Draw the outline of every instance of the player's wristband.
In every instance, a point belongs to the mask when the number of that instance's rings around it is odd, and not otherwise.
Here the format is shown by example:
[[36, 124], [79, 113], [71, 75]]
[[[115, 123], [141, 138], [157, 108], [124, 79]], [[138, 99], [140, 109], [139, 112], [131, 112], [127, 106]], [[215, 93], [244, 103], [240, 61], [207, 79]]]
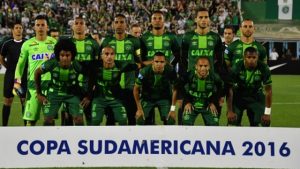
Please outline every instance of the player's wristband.
[[175, 105], [171, 105], [170, 111], [175, 111], [176, 110], [176, 106]]
[[265, 107], [265, 111], [264, 114], [267, 115], [271, 115], [271, 108], [269, 108]]
[[18, 83], [21, 84], [21, 79], [14, 79], [14, 83]]

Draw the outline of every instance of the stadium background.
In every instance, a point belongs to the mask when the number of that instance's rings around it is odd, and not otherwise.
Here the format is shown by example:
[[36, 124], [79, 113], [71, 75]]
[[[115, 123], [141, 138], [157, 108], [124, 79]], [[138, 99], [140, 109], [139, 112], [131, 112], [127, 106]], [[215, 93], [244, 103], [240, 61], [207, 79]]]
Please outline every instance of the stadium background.
[[[288, 64], [272, 71], [273, 77], [273, 95], [272, 118], [272, 127], [300, 127], [299, 119], [300, 101], [300, 80], [299, 76], [300, 72], [299, 66], [300, 48], [300, 12], [300, 1], [292, 0], [292, 14], [291, 19], [282, 20], [278, 19], [279, 13], [281, 9], [276, 0], [233, 0], [229, 1], [223, 0], [227, 3], [231, 3], [237, 5], [238, 17], [238, 23], [244, 18], [250, 18], [254, 19], [256, 28], [255, 38], [263, 44], [269, 53], [274, 46], [281, 57], [278, 61], [269, 61], [270, 66], [284, 63]], [[176, 32], [180, 34], [182, 30], [187, 31], [185, 28], [192, 28], [193, 23], [187, 19], [183, 27], [181, 21], [185, 19], [185, 12], [186, 14], [192, 1], [196, 4], [211, 5], [214, 3], [223, 2], [222, 0], [212, 1], [206, 0], [190, 1], [186, 0], [176, 1], [143, 1], [144, 3], [138, 4], [139, 1], [129, 1], [124, 0], [116, 1], [104, 1], [106, 0], [92, 1], [79, 0], [75, 1], [62, 0], [14, 1], [5, 0], [1, 1], [0, 18], [0, 39], [4, 38], [9, 34], [8, 25], [13, 19], [24, 15], [25, 17], [27, 12], [32, 13], [31, 17], [38, 13], [47, 11], [47, 6], [55, 8], [57, 13], [52, 10], [50, 16], [55, 15], [49, 19], [53, 21], [53, 27], [58, 29], [66, 36], [71, 35], [69, 21], [73, 18], [63, 17], [60, 12], [68, 13], [67, 9], [71, 9], [71, 14], [78, 12], [77, 14], [82, 12], [88, 14], [91, 6], [95, 6], [99, 7], [99, 11], [95, 16], [105, 15], [97, 23], [107, 23], [102, 27], [98, 27], [95, 29], [89, 24], [90, 32], [96, 32], [102, 37], [112, 32], [110, 26], [111, 19], [114, 13], [120, 12], [122, 5], [127, 9], [134, 10], [134, 2], [136, 2], [139, 7], [138, 13], [143, 16], [139, 23], [143, 23], [144, 31], [147, 27], [149, 17], [147, 12], [156, 9], [167, 9], [166, 16], [171, 12], [171, 7], [175, 5], [178, 18], [173, 22], [170, 20], [168, 28], [171, 32], [172, 24], [176, 27]], [[22, 122], [20, 112], [20, 102], [15, 98], [9, 125], [14, 126], [21, 126]], [[0, 107], [2, 107], [3, 101], [3, 75], [0, 73]], [[32, 32], [31, 27], [32, 21], [29, 17], [26, 36], [30, 38]], [[283, 57], [289, 48], [292, 54], [290, 58]], [[224, 110], [220, 125], [226, 125], [224, 114], [226, 110]], [[92, 11], [89, 19], [93, 22], [94, 15]], [[218, 30], [219, 23], [213, 24], [215, 30]], [[127, 13], [132, 23], [137, 22]], [[203, 124], [200, 118], [196, 124]], [[112, 12], [102, 13], [108, 9]], [[248, 125], [245, 119], [243, 125]], [[215, 8], [216, 12], [222, 8]], [[64, 21], [63, 25], [58, 21]], [[286, 4], [291, 1], [285, 0]], [[98, 1], [98, 5], [93, 4]], [[181, 6], [186, 8], [181, 9]], [[33, 9], [33, 2], [35, 6]], [[185, 24], [191, 24], [186, 26]]]

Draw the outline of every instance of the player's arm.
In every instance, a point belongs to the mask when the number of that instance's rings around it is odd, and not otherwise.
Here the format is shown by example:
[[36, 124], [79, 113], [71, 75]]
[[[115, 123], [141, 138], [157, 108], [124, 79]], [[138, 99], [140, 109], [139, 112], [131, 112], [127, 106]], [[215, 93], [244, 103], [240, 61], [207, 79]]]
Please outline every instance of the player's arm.
[[233, 46], [231, 43], [225, 50], [224, 53], [223, 57], [224, 55], [224, 60], [227, 67], [227, 70], [230, 71], [232, 66], [231, 61], [232, 56], [233, 58], [233, 54], [232, 50]]
[[141, 49], [141, 42], [139, 38], [131, 37], [133, 38], [134, 50], [134, 58], [135, 62], [140, 66], [138, 67], [142, 67], [142, 63], [141, 54], [142, 56]]
[[170, 116], [173, 120], [176, 120], [176, 114], [175, 109], [176, 111], [177, 94], [177, 89], [176, 84], [175, 84], [177, 80], [176, 75], [176, 74], [175, 70], [172, 70], [170, 77], [171, 75], [172, 84], [173, 82], [172, 89], [172, 99], [171, 106], [167, 119], [168, 120]]
[[186, 33], [183, 37], [182, 41], [182, 45], [180, 46], [182, 46], [181, 57], [181, 67], [182, 71], [180, 72], [187, 72], [188, 64], [188, 56], [189, 42], [187, 34]]
[[262, 125], [265, 126], [270, 126], [270, 117], [271, 113], [272, 97], [272, 86], [271, 73], [268, 66], [266, 64], [264, 65], [265, 71], [263, 78], [263, 81], [265, 93], [265, 111], [263, 116], [262, 117]]
[[139, 92], [141, 88], [140, 87], [138, 84], [135, 84], [133, 90], [133, 95], [137, 106], [136, 119], [138, 119], [142, 117], [143, 119], [144, 121], [145, 119], [145, 118], [143, 110], [141, 103], [140, 97], [140, 93]]
[[4, 66], [6, 68], [7, 68], [7, 64], [5, 60], [6, 54], [6, 47], [5, 46], [7, 45], [3, 44], [1, 48], [0, 55], [0, 64]]
[[171, 66], [172, 64], [174, 68], [178, 62], [181, 66], [181, 54], [179, 41], [176, 35], [174, 34], [172, 34], [172, 39], [171, 46], [173, 56], [174, 54], [174, 58], [171, 62]]
[[141, 60], [143, 65], [145, 66], [151, 64], [152, 64], [152, 60], [146, 60], [148, 59], [147, 56], [148, 51], [147, 48], [146, 43], [143, 39], [144, 35], [143, 35], [140, 40], [141, 50]]
[[48, 101], [45, 95], [42, 94], [41, 85], [41, 77], [43, 73], [44, 75], [44, 73], [41, 67], [40, 67], [38, 68], [37, 68], [34, 74], [35, 83], [36, 87], [37, 97], [40, 102], [45, 105], [45, 103], [46, 105]]
[[20, 55], [16, 66], [15, 75], [15, 82], [20, 82], [21, 84], [21, 80], [24, 70], [24, 69], [26, 65], [26, 63], [28, 59], [28, 48], [27, 50], [28, 46], [26, 42], [22, 45], [22, 46]]

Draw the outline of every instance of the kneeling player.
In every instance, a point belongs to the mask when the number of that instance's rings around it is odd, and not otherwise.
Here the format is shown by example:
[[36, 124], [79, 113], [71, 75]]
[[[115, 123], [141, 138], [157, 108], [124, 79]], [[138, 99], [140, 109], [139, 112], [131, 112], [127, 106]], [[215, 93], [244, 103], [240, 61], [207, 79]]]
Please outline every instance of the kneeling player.
[[[66, 39], [64, 40], [60, 40], [55, 46], [54, 51], [55, 55], [55, 59], [48, 60], [39, 67], [35, 72], [35, 80], [38, 100], [45, 106], [44, 111], [44, 125], [48, 126], [50, 125], [54, 125], [54, 120], [62, 104], [65, 103], [72, 114], [75, 125], [83, 125], [83, 108], [89, 104], [89, 98], [85, 97], [82, 102], [80, 102], [79, 95], [78, 76], [82, 71], [82, 67], [78, 62], [74, 60], [76, 53], [76, 45], [70, 40]], [[48, 72], [52, 73], [51, 74], [51, 80], [49, 86], [47, 99], [41, 92], [41, 75]]]
[[201, 57], [196, 60], [195, 71], [188, 72], [188, 73], [185, 77], [184, 75], [182, 80], [184, 87], [185, 91], [184, 102], [183, 125], [194, 125], [196, 119], [199, 114], [201, 114], [203, 119], [206, 126], [218, 126], [219, 122], [217, 109], [213, 102], [219, 97], [223, 95], [223, 93], [218, 93], [223, 91], [223, 82], [217, 74], [210, 70], [210, 63], [208, 57]]
[[268, 65], [258, 60], [258, 51], [253, 47], [247, 47], [244, 52], [244, 60], [240, 61], [232, 67], [231, 75], [232, 85], [231, 93], [233, 89], [233, 99], [232, 104], [233, 108], [233, 112], [228, 112], [227, 116], [228, 120], [228, 124], [240, 126], [244, 109], [247, 110], [248, 118], [251, 126], [259, 126], [260, 123], [263, 126], [270, 126], [270, 120], [272, 97], [272, 85], [271, 74]]

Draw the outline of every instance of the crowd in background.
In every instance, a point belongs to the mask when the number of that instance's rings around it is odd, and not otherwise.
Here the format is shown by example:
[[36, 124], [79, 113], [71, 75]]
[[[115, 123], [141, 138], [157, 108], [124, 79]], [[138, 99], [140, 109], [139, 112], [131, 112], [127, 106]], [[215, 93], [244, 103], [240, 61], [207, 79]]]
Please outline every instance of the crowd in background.
[[89, 31], [98, 32], [102, 37], [113, 32], [111, 25], [115, 14], [120, 13], [124, 14], [129, 22], [129, 26], [136, 23], [142, 26], [143, 31], [148, 30], [150, 26], [150, 16], [152, 11], [157, 10], [162, 10], [165, 14], [165, 25], [168, 30], [178, 34], [182, 34], [190, 30], [194, 30], [194, 20], [197, 7], [204, 7], [209, 9], [212, 23], [211, 26], [212, 30], [221, 34], [222, 34], [225, 25], [232, 25], [238, 27], [240, 21], [239, 18], [239, 11], [237, 7], [237, 0], [163, 0], [165, 1], [159, 0], [25, 0], [3, 0], [0, 5], [0, 36], [10, 34], [9, 25], [17, 20], [21, 20], [27, 37], [31, 37], [34, 32], [32, 27], [34, 19], [38, 14], [43, 14], [48, 16], [50, 29], [55, 29], [59, 30], [61, 34], [70, 35], [71, 31], [70, 27], [75, 16], [83, 14], [87, 21]]

